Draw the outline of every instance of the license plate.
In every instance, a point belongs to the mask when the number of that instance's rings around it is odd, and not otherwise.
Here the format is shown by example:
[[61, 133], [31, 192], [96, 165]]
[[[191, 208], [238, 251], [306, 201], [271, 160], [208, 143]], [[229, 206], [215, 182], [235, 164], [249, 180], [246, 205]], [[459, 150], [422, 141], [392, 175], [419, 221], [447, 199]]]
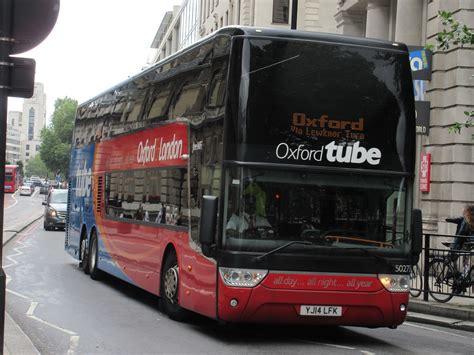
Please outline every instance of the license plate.
[[333, 306], [311, 305], [301, 305], [300, 308], [300, 315], [305, 316], [315, 316], [334, 317], [338, 317], [342, 316], [342, 307], [338, 306]]

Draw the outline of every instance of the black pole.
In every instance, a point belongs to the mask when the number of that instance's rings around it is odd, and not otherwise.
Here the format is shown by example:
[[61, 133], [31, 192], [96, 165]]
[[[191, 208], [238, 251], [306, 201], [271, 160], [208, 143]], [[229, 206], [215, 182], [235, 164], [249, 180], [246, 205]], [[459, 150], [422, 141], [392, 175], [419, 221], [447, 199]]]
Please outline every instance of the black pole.
[[430, 234], [425, 234], [424, 247], [424, 251], [423, 272], [423, 301], [428, 301], [429, 297], [428, 295], [429, 289], [429, 269], [430, 247]]
[[[0, 263], [3, 259], [3, 233], [4, 211], [4, 199], [5, 161], [6, 140], [7, 118], [7, 110], [9, 89], [10, 77], [10, 49], [12, 41], [11, 36], [11, 24], [12, 0], [0, 0], [0, 171], [0, 243]], [[0, 353], [3, 355], [4, 339], [6, 288], [6, 277], [2, 264], [0, 268]]]
[[291, 23], [291, 28], [292, 30], [296, 30], [297, 26], [297, 20], [298, 4], [298, 0], [292, 0], [292, 4]]

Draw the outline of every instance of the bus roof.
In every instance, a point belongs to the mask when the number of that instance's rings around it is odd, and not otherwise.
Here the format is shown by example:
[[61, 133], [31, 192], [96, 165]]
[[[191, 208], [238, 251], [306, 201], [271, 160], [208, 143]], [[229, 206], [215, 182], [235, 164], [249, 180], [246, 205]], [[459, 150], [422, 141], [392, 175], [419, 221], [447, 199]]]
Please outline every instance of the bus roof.
[[362, 46], [395, 51], [408, 51], [407, 46], [403, 43], [358, 37], [327, 33], [278, 29], [256, 27], [236, 26], [226, 26], [212, 33], [193, 44], [178, 51], [138, 73], [84, 102], [79, 105], [79, 107], [85, 106], [111, 92], [122, 87], [128, 83], [133, 81], [145, 74], [152, 71], [188, 51], [220, 35], [227, 35], [232, 37], [239, 36], [246, 36], [268, 38], [268, 37], [277, 38], [308, 40], [338, 44]]

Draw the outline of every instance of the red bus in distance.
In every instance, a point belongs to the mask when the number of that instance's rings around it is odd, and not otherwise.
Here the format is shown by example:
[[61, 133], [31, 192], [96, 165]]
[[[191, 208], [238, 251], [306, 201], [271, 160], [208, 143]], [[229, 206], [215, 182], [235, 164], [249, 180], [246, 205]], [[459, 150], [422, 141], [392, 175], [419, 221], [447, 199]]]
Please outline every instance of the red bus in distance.
[[8, 193], [14, 193], [19, 187], [20, 181], [19, 170], [19, 166], [17, 165], [5, 165], [5, 176], [4, 191]]

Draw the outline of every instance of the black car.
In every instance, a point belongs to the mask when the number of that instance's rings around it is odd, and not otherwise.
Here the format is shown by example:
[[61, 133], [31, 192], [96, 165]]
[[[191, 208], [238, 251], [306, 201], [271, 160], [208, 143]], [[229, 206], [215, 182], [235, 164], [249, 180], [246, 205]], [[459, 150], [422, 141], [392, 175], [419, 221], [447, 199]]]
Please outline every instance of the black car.
[[44, 217], [44, 230], [51, 230], [55, 228], [64, 228], [67, 208], [67, 189], [51, 189], [46, 199], [42, 204], [45, 206]]

